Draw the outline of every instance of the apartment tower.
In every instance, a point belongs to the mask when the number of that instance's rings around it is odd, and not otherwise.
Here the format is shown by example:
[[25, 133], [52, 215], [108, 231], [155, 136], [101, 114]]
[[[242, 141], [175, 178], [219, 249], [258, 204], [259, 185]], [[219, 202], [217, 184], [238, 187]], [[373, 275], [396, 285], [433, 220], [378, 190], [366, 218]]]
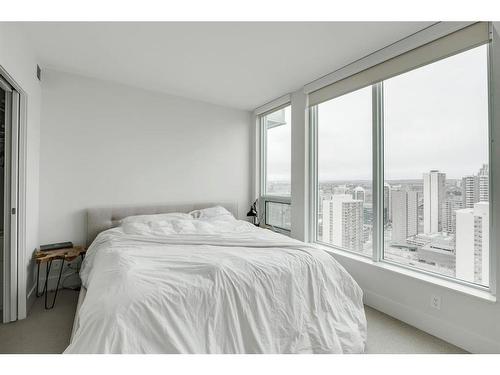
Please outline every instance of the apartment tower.
[[423, 188], [424, 210], [424, 233], [428, 234], [442, 232], [442, 208], [445, 196], [445, 186], [446, 174], [442, 173], [437, 170], [432, 170], [428, 173], [423, 173]]
[[416, 191], [392, 190], [392, 235], [391, 242], [394, 244], [404, 245], [408, 237], [416, 235], [418, 231], [418, 196]]
[[349, 250], [359, 251], [363, 251], [363, 200], [354, 200], [350, 194], [334, 194], [331, 200], [327, 200], [323, 201], [323, 241]]
[[471, 208], [467, 208], [456, 211], [456, 277], [460, 279], [484, 285], [489, 285], [489, 202], [478, 202]]

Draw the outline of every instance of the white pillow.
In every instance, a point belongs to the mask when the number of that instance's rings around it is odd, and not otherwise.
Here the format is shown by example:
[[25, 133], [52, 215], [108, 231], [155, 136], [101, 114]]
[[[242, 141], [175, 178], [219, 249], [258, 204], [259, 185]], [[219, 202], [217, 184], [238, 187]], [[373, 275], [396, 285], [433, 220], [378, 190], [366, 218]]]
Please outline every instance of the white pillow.
[[143, 235], [147, 234], [151, 232], [151, 228], [150, 227], [147, 223], [134, 222], [131, 222], [127, 223], [122, 223], [121, 227], [124, 233], [131, 235]]
[[141, 223], [148, 224], [146, 223], [156, 222], [176, 220], [182, 219], [183, 220], [192, 220], [192, 215], [185, 213], [168, 213], [164, 214], [141, 215], [129, 216], [121, 220], [122, 225], [126, 224], [135, 223]]
[[227, 214], [220, 216], [201, 219], [184, 219], [170, 218], [169, 220], [157, 221], [150, 221], [145, 223], [139, 222], [134, 222], [122, 223], [123, 232], [130, 235], [168, 236], [173, 235], [202, 235], [213, 234], [236, 233], [240, 233], [257, 230], [255, 226], [249, 222], [236, 220], [233, 216]]
[[153, 236], [162, 235], [187, 234], [193, 234], [197, 233], [197, 229], [194, 224], [196, 221], [191, 218], [187, 219], [180, 219], [174, 218], [169, 220], [142, 222], [128, 222], [122, 223], [122, 228], [124, 233], [134, 235], [155, 235]]
[[[178, 219], [175, 219], [171, 220], [166, 220], [151, 222], [148, 223], [149, 228], [152, 234], [168, 235], [177, 233], [176, 232], [174, 226], [174, 222], [178, 221], [176, 220]], [[188, 220], [192, 221], [191, 219]]]
[[172, 221], [171, 221], [174, 233], [177, 234], [193, 234], [197, 233], [197, 230], [194, 224], [194, 220], [174, 220]]
[[234, 216], [227, 210], [224, 207], [220, 206], [216, 206], [214, 207], [213, 207], [197, 210], [190, 212], [190, 214], [192, 218], [199, 219], [208, 219], [224, 217], [229, 217], [234, 219]]
[[196, 234], [214, 234], [216, 233], [216, 229], [212, 224], [207, 221], [197, 220], [193, 220], [193, 222], [196, 232]]

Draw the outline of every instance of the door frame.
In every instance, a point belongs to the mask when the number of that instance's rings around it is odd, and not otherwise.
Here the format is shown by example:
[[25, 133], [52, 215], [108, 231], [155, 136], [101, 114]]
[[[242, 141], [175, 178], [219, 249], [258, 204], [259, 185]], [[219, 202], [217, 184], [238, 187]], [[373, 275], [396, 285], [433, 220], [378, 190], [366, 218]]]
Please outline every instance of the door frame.
[[[19, 94], [19, 103], [18, 126], [17, 132], [18, 138], [17, 151], [17, 168], [18, 172], [17, 195], [17, 203], [15, 215], [17, 218], [17, 249], [14, 249], [14, 255], [17, 260], [16, 264], [11, 264], [10, 270], [11, 274], [17, 275], [17, 293], [16, 316], [10, 316], [10, 321], [24, 319], [27, 315], [27, 275], [29, 267], [27, 262], [26, 239], [26, 188], [27, 166], [27, 121], [28, 99], [26, 92], [21, 87], [4, 68], [0, 64], [0, 76]], [[4, 248], [4, 252], [9, 249], [12, 253], [12, 248], [8, 249]], [[12, 208], [11, 204], [8, 209]]]

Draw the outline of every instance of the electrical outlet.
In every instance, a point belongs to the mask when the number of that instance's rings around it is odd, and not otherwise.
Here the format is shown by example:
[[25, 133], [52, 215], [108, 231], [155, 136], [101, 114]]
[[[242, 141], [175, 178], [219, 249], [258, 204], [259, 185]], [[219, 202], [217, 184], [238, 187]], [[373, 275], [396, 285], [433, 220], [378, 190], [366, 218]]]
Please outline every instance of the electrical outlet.
[[441, 308], [441, 297], [436, 295], [432, 295], [431, 298], [431, 307], [435, 309], [440, 310]]

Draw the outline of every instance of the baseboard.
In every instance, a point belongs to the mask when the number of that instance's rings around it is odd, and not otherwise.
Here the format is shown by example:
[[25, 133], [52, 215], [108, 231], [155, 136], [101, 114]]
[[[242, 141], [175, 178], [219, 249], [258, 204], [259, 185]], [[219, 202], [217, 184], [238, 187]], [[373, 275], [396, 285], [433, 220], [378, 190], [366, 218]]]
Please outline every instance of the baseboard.
[[364, 290], [364, 300], [366, 304], [371, 307], [430, 334], [472, 353], [500, 353], [500, 343], [494, 341], [488, 338], [469, 331], [443, 320], [429, 314], [424, 311], [410, 307], [371, 291]]
[[26, 312], [26, 316], [28, 316], [35, 302], [36, 298], [36, 284], [33, 284], [29, 291], [27, 295], [27, 300], [26, 307], [27, 311]]
[[[27, 295], [27, 314], [28, 314], [36, 300], [36, 288], [37, 286], [35, 281]], [[57, 284], [57, 280], [59, 276], [54, 274], [54, 275], [49, 276], [48, 281], [48, 291], [54, 291]], [[75, 275], [75, 279], [77, 274], [73, 271], [70, 272], [62, 273], [60, 282], [59, 289], [62, 289], [63, 285], [62, 284], [65, 278], [69, 276]], [[70, 283], [66, 283], [65, 287], [79, 287], [81, 283], [78, 281]], [[46, 279], [41, 276], [40, 279], [40, 289], [42, 289]]]

